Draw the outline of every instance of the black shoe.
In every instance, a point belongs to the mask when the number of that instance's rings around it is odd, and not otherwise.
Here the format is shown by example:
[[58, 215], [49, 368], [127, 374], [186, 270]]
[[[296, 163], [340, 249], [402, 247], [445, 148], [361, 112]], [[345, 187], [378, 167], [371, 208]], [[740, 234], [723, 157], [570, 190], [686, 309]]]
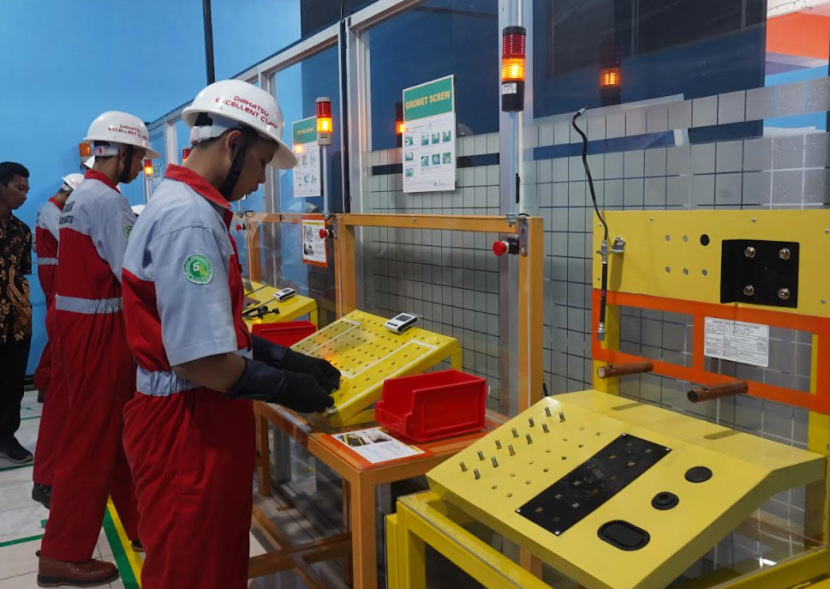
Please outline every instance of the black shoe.
[[50, 509], [50, 504], [52, 492], [52, 487], [46, 485], [35, 483], [32, 492], [32, 499], [41, 503], [46, 509]]
[[18, 442], [16, 438], [12, 438], [0, 447], [0, 458], [4, 458], [15, 464], [25, 464], [33, 461], [33, 455]]
[[41, 404], [43, 404], [45, 400], [45, 391], [38, 390], [37, 402]]
[[144, 553], [145, 551], [143, 546], [140, 541], [141, 540], [133, 540], [131, 543], [132, 551], [140, 553]]

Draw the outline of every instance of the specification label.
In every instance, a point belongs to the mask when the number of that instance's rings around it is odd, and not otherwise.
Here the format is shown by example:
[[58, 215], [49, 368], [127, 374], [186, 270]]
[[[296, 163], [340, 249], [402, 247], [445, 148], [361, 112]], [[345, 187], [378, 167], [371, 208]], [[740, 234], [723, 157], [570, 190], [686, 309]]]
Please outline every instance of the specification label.
[[769, 360], [769, 326], [707, 317], [705, 321], [705, 356], [768, 368]]

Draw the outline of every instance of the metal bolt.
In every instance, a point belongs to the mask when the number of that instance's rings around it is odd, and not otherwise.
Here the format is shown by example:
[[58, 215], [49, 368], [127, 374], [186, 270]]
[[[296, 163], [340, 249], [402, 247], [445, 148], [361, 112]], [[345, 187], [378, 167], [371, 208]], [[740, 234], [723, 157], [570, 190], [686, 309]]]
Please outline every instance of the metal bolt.
[[545, 407], [545, 413], [547, 417], [551, 417], [552, 413], [551, 412], [550, 407]]
[[756, 223], [757, 221], [757, 219], [756, 218], [752, 218], [751, 221], [752, 223]]
[[516, 428], [512, 428], [511, 430], [514, 438], [518, 438], [519, 436], [518, 432], [517, 432]]
[[500, 441], [498, 440], [496, 440], [495, 445], [496, 445], [496, 449], [498, 450], [502, 449], [502, 445]]
[[560, 422], [564, 422], [565, 420], [565, 416], [564, 412], [560, 410], [559, 413]]
[[535, 422], [533, 418], [532, 417], [528, 419], [529, 426], [531, 427], [531, 428], [535, 426]]
[[750, 259], [755, 257], [756, 253], [756, 249], [752, 246], [748, 246], [745, 250], [745, 256]]
[[827, 300], [826, 302], [826, 299], [821, 299], [821, 304], [826, 304]]
[[497, 468], [499, 465], [496, 457], [494, 455], [492, 458], [491, 456], [491, 461], [494, 468]]
[[782, 288], [778, 291], [778, 295], [780, 299], [785, 300], [789, 299], [790, 295], [790, 290], [787, 288]]
[[510, 456], [515, 456], [515, 451], [512, 445], [509, 445], [508, 448]]
[[782, 248], [779, 252], [779, 258], [783, 260], [789, 260], [791, 256], [791, 251], [787, 248]]
[[543, 422], [542, 427], [544, 433], [549, 433], [549, 429], [547, 424]]
[[526, 434], [526, 438], [527, 442], [529, 445], [533, 443], [532, 440], [531, 436], [530, 434]]
[[753, 296], [755, 291], [754, 286], [750, 285], [748, 285], [743, 288], [743, 294], [746, 296]]
[[477, 454], [479, 458], [480, 461], [483, 461], [485, 457], [482, 451], [478, 451]]
[[462, 461], [460, 464], [461, 470], [463, 472], [467, 472], [468, 468], [467, 470], [466, 464]]
[[824, 232], [826, 234], [830, 234], [830, 229], [825, 229]]
[[478, 469], [474, 469], [473, 473], [476, 480], [479, 480], [481, 477], [480, 473]]

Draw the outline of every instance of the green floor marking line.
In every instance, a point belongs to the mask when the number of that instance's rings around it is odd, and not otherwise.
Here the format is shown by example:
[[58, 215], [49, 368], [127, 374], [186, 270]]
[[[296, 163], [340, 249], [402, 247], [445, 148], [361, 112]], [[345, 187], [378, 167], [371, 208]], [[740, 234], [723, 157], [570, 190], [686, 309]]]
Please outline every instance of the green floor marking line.
[[125, 589], [139, 589], [139, 585], [133, 572], [132, 567], [122, 545], [113, 521], [108, 509], [106, 509], [104, 517], [103, 526], [108, 540], [113, 550], [113, 555], [121, 575], [121, 579]]
[[45, 520], [41, 520], [41, 526], [44, 530], [46, 527], [46, 526], [48, 519], [43, 519]]
[[36, 419], [42, 418], [41, 417], [41, 415], [35, 415], [37, 416], [23, 417], [22, 416], [21, 421]]
[[33, 463], [28, 463], [26, 464], [18, 465], [14, 465], [0, 468], [0, 472], [2, 472], [20, 469], [25, 468], [29, 468], [33, 467]]
[[0, 548], [39, 540], [43, 538], [43, 534], [18, 539], [0, 543]]

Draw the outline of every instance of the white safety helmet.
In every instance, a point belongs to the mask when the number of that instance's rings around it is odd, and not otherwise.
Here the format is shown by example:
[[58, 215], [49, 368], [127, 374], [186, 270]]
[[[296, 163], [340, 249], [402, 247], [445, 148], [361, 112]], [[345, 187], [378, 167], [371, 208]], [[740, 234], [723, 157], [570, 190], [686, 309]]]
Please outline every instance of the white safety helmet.
[[[147, 128], [141, 119], [130, 114], [117, 111], [109, 111], [102, 114], [94, 120], [90, 126], [86, 137], [83, 141], [93, 143], [93, 153], [97, 156], [115, 156], [120, 145], [132, 146], [146, 150], [146, 158], [159, 158], [160, 154], [151, 147]], [[105, 142], [113, 144], [108, 150], [105, 146], [95, 146], [96, 142]]]
[[138, 216], [142, 213], [146, 205], [141, 204], [143, 205], [135, 205], [131, 207], [132, 211]]
[[[281, 139], [284, 127], [284, 121], [281, 109], [271, 94], [249, 83], [237, 80], [224, 80], [209, 85], [196, 96], [191, 105], [184, 109], [182, 116], [186, 124], [191, 127], [191, 144], [195, 145], [204, 140], [217, 137], [228, 130], [246, 126], [256, 131], [261, 137], [275, 142], [280, 146], [270, 164], [277, 169], [290, 169], [297, 165], [297, 159], [292, 151]], [[196, 126], [197, 119], [201, 113], [209, 115], [213, 123], [209, 126]]]
[[72, 173], [62, 178], [63, 184], [61, 189], [65, 192], [71, 192], [77, 189], [84, 178], [84, 175], [79, 173]]

